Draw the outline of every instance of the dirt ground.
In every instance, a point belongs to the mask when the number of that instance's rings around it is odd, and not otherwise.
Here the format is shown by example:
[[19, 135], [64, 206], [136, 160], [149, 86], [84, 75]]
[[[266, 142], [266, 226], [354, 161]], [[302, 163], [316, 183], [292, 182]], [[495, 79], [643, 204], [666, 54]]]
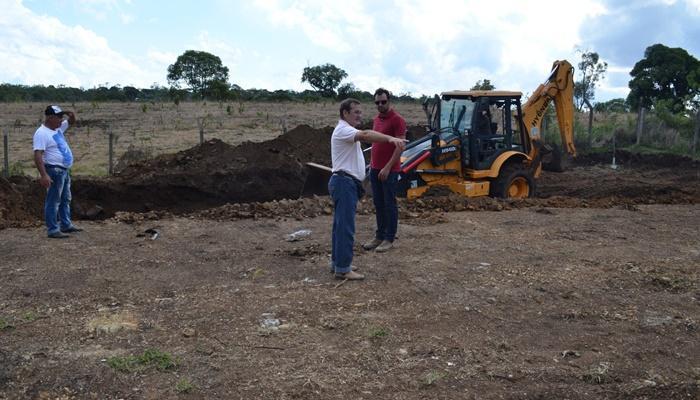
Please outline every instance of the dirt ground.
[[[401, 219], [396, 249], [384, 254], [363, 251], [358, 245], [373, 236], [372, 199], [364, 199], [359, 207], [355, 264], [368, 276], [366, 282], [337, 282], [328, 271], [332, 204], [325, 195], [298, 198], [309, 176], [304, 161], [327, 162], [328, 128], [301, 126], [268, 141], [232, 145], [218, 140], [133, 165], [111, 178], [74, 178], [74, 212], [85, 231], [65, 240], [47, 240], [40, 219], [43, 193], [32, 178], [0, 179], [0, 275], [0, 399], [162, 399], [166, 398], [315, 399], [452, 399], [700, 399], [700, 285], [700, 164], [687, 158], [617, 154], [618, 169], [610, 168], [611, 155], [579, 157], [566, 173], [544, 173], [538, 183], [538, 197], [520, 201], [434, 196], [400, 203]], [[290, 242], [286, 236], [305, 228], [312, 232], [300, 240]]]

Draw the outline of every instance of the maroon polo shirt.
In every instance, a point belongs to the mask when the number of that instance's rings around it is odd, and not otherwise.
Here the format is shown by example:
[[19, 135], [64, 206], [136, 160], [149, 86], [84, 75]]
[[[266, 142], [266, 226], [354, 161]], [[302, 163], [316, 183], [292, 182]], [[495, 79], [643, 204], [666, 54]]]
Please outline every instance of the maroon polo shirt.
[[[373, 119], [373, 130], [380, 132], [393, 137], [405, 138], [406, 132], [406, 123], [402, 116], [391, 108], [385, 115], [379, 114]], [[371, 150], [371, 169], [381, 169], [388, 163], [395, 149], [395, 145], [390, 143], [373, 143]], [[391, 170], [395, 172], [400, 170], [400, 160], [397, 160]]]

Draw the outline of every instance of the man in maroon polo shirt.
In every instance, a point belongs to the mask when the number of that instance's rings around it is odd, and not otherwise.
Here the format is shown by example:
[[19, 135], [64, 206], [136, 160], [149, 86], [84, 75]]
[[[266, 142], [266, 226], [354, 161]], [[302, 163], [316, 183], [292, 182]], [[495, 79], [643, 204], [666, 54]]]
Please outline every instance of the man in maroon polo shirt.
[[[389, 143], [373, 143], [371, 149], [370, 180], [372, 188], [373, 200], [376, 211], [377, 229], [373, 240], [363, 245], [364, 250], [374, 250], [378, 252], [385, 252], [392, 248], [397, 231], [398, 219], [398, 212], [396, 197], [400, 161], [401, 149]], [[377, 131], [390, 136], [405, 139], [406, 131], [406, 122], [393, 108], [391, 102], [391, 95], [389, 91], [383, 88], [378, 88], [374, 94], [374, 100], [379, 114], [373, 120], [373, 130]]]

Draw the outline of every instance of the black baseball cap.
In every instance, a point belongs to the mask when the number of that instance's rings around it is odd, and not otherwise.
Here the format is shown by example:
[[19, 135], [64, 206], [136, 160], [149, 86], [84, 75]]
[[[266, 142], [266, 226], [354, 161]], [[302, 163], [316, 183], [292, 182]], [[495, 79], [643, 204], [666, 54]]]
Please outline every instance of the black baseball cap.
[[59, 106], [53, 105], [49, 105], [45, 110], [45, 114], [46, 116], [55, 115], [61, 117], [65, 114]]

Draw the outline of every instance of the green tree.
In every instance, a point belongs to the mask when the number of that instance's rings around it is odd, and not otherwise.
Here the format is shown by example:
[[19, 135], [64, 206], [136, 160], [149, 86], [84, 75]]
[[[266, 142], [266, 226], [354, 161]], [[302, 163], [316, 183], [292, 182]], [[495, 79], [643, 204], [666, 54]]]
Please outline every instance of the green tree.
[[128, 101], [135, 101], [140, 95], [140, 91], [136, 88], [132, 86], [124, 86], [123, 91], [125, 96]]
[[215, 80], [208, 83], [207, 87], [204, 91], [204, 97], [219, 101], [228, 100], [231, 96], [230, 87], [228, 83], [224, 81], [219, 80]]
[[604, 102], [600, 102], [596, 103], [594, 107], [594, 111], [598, 112], [619, 113], [624, 113], [629, 112], [629, 107], [625, 99], [621, 98], [616, 98]]
[[335, 96], [335, 90], [339, 85], [342, 80], [348, 76], [346, 72], [332, 64], [326, 64], [312, 67], [305, 67], [301, 78], [301, 82], [308, 82], [312, 87], [325, 96]]
[[578, 69], [581, 79], [574, 83], [574, 96], [578, 111], [582, 110], [584, 103], [590, 108], [590, 102], [594, 100], [595, 96], [595, 87], [598, 81], [603, 78], [607, 70], [608, 64], [600, 60], [597, 52], [581, 52], [581, 60], [578, 64]]
[[495, 89], [495, 86], [491, 83], [489, 79], [484, 79], [483, 81], [481, 80], [477, 81], [476, 84], [469, 90], [484, 90], [486, 91]]
[[168, 67], [168, 73], [167, 77], [168, 81], [174, 88], [179, 89], [181, 84], [184, 83], [189, 86], [193, 92], [203, 98], [211, 85], [220, 86], [220, 82], [226, 83], [228, 79], [228, 68], [222, 65], [221, 59], [217, 56], [203, 51], [187, 50], [177, 58], [176, 62]]
[[346, 98], [353, 97], [353, 94], [357, 92], [357, 88], [355, 87], [353, 83], [345, 83], [338, 88], [338, 96], [341, 100]]
[[632, 108], [636, 110], [642, 107], [649, 108], [659, 100], [670, 100], [670, 110], [675, 113], [684, 112], [700, 94], [700, 83], [696, 78], [700, 72], [700, 61], [681, 48], [671, 48], [658, 43], [645, 49], [644, 58], [637, 62], [630, 73], [632, 79], [629, 83], [630, 92], [627, 99]]

